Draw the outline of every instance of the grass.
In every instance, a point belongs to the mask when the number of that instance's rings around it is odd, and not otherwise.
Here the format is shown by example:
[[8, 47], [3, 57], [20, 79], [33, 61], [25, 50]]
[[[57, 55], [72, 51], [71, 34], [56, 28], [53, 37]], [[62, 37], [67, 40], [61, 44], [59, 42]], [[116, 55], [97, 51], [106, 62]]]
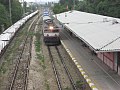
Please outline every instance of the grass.
[[39, 40], [36, 40], [35, 42], [36, 52], [40, 52], [41, 50], [41, 44]]
[[32, 31], [31, 31], [27, 34], [30, 36], [34, 36], [36, 34]]
[[47, 80], [45, 80], [46, 90], [50, 90], [50, 88]]
[[83, 88], [84, 85], [85, 87], [85, 82], [81, 80], [77, 81], [76, 80], [76, 84], [77, 88]]
[[38, 59], [40, 60], [40, 63], [45, 71], [46, 67], [44, 63], [45, 63], [44, 60], [44, 56], [42, 54], [41, 43], [42, 45], [40, 38], [41, 35], [39, 31], [37, 33], [36, 31], [35, 37], [36, 35], [35, 47], [37, 58]]
[[5, 62], [3, 62], [2, 65], [1, 69], [0, 67], [0, 71], [1, 73], [0, 74], [3, 74], [5, 73], [7, 69], [5, 67]]
[[[34, 34], [36, 37], [35, 45], [35, 49], [38, 61], [39, 60], [40, 60], [40, 64], [42, 67], [44, 71], [44, 76], [46, 77], [47, 73], [45, 69], [46, 69], [45, 63], [44, 60], [44, 54], [43, 56], [41, 45], [42, 45], [41, 41], [40, 37], [41, 39], [41, 35], [40, 31], [37, 31], [36, 34]], [[45, 83], [44, 84], [46, 88], [46, 90], [50, 90], [50, 87], [48, 82], [46, 78], [45, 77]]]
[[67, 87], [62, 90], [73, 90], [68, 87]]
[[40, 40], [40, 33], [38, 32], [37, 31], [36, 35], [35, 48], [37, 56], [37, 57], [41, 62], [42, 63], [44, 64], [44, 56], [42, 54], [41, 44], [42, 44]]

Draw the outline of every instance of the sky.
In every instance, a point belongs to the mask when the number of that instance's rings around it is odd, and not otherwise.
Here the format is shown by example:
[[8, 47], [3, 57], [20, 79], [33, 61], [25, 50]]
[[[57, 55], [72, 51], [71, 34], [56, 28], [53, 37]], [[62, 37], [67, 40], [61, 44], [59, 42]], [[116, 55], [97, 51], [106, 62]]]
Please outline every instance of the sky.
[[[58, 2], [60, 0], [25, 0], [23, 1], [32, 2]], [[23, 0], [21, 0], [21, 1], [22, 1]]]

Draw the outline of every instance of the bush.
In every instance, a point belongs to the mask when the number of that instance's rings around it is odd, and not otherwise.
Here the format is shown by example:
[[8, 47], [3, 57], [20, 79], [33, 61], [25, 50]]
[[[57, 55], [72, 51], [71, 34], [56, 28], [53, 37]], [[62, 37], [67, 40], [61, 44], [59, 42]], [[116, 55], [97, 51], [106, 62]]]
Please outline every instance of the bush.
[[0, 33], [1, 31], [1, 25], [5, 25], [3, 26], [8, 27], [10, 24], [8, 15], [8, 11], [7, 13], [5, 6], [4, 8], [4, 5], [0, 4]]

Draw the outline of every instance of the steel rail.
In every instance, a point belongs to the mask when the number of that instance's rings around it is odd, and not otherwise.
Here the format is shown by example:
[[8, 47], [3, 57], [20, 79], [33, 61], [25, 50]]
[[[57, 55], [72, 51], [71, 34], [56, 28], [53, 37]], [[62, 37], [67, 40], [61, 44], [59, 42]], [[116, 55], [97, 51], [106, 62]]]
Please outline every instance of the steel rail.
[[78, 90], [76, 86], [70, 73], [63, 59], [57, 46], [55, 46], [55, 48], [57, 51], [59, 57], [63, 65], [66, 72], [71, 83], [74, 90]]
[[53, 70], [55, 75], [58, 87], [59, 90], [62, 90], [61, 82], [60, 81], [57, 69], [56, 68], [53, 58], [50, 48], [50, 46], [47, 46], [50, 58], [52, 65]]
[[[27, 32], [27, 35], [24, 41], [23, 48], [22, 46], [22, 51], [20, 53], [19, 57], [17, 61], [17, 63], [15, 67], [13, 77], [10, 85], [9, 90], [12, 90], [14, 85], [17, 74], [20, 62], [21, 59], [24, 51], [27, 40], [29, 36], [29, 34]], [[28, 32], [29, 32], [33, 25], [37, 19], [38, 18], [34, 19], [34, 22], [33, 20], [28, 29]], [[26, 79], [24, 82], [25, 85], [28, 85], [26, 83]], [[28, 86], [23, 87], [26, 88]], [[29, 59], [31, 58], [27, 58]], [[31, 48], [30, 47], [30, 49], [31, 49]], [[28, 61], [29, 61], [30, 60], [28, 60]], [[27, 66], [28, 68], [28, 65]], [[28, 74], [28, 71], [27, 72]], [[27, 75], [27, 74], [26, 73], [26, 75]]]

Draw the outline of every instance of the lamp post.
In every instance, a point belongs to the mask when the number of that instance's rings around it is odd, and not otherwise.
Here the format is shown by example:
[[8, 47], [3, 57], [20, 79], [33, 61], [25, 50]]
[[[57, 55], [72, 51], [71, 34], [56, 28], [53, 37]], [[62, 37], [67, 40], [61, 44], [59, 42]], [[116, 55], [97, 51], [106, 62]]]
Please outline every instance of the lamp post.
[[73, 0], [73, 10], [75, 10], [75, 0]]
[[12, 24], [12, 18], [11, 7], [11, 0], [9, 0], [9, 8], [10, 20], [10, 24]]
[[29, 2], [31, 3], [31, 12], [33, 12], [33, 2]]
[[25, 16], [25, 4], [24, 0], [23, 1], [23, 16]]

